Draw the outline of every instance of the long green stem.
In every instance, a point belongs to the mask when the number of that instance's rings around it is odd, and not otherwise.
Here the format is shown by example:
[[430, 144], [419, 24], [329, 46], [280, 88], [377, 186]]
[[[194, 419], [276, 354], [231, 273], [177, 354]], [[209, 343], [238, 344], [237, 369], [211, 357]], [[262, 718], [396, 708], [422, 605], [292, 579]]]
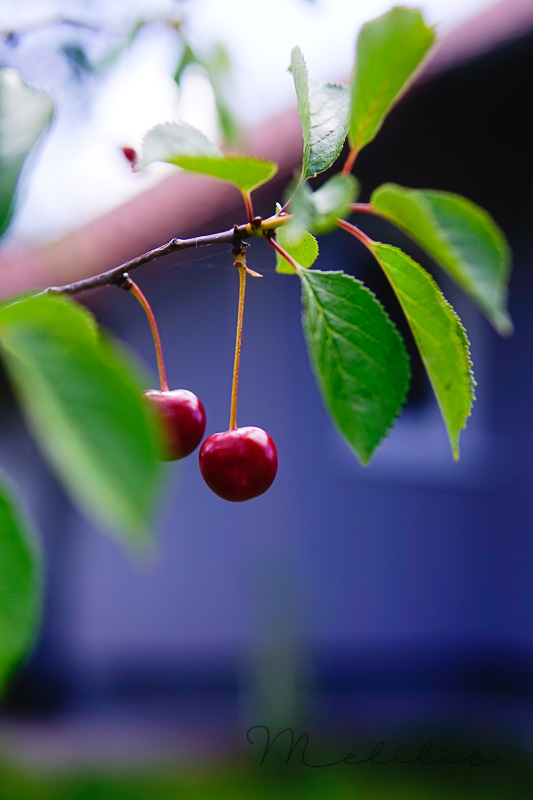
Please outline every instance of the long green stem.
[[236, 255], [235, 265], [239, 270], [239, 291], [238, 312], [236, 338], [232, 386], [229, 430], [237, 429], [237, 399], [241, 349], [242, 343], [242, 336], [246, 278], [247, 273], [245, 256], [242, 252]]
[[136, 298], [141, 305], [148, 319], [150, 325], [155, 347], [158, 367], [161, 391], [169, 391], [165, 368], [160, 337], [156, 321], [154, 315], [148, 302], [144, 295], [136, 284], [129, 277], [125, 284], [124, 288], [128, 289]]

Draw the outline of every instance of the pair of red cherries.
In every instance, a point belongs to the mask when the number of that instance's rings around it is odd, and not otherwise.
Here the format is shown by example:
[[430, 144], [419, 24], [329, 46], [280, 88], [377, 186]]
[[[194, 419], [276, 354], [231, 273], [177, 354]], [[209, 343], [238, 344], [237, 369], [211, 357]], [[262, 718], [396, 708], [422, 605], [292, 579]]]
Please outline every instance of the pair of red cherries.
[[[225, 500], [236, 502], [246, 501], [263, 494], [272, 484], [276, 475], [278, 462], [276, 446], [270, 436], [261, 428], [250, 426], [232, 429], [211, 435], [203, 442], [199, 455], [200, 470], [205, 481], [212, 491]], [[178, 460], [191, 454], [199, 444], [205, 432], [206, 417], [203, 405], [193, 392], [183, 389], [169, 391], [150, 390], [144, 394], [161, 421], [165, 438], [165, 460]]]
[[[239, 304], [230, 421], [230, 429], [213, 435], [204, 441], [199, 454], [199, 464], [203, 478], [214, 493], [226, 500], [236, 502], [246, 501], [263, 494], [272, 484], [276, 475], [278, 461], [276, 448], [270, 436], [261, 427], [236, 427], [236, 410], [246, 274], [258, 275], [247, 268], [244, 247], [241, 243], [234, 247], [235, 266], [239, 267]], [[166, 375], [160, 337], [156, 321], [150, 305], [142, 292], [126, 273], [122, 273], [116, 285], [132, 293], [144, 309], [151, 328], [157, 357], [161, 390], [149, 390], [143, 394], [160, 420], [163, 434], [163, 450], [162, 457], [166, 460], [179, 460], [191, 454], [200, 443], [205, 431], [206, 417], [203, 405], [195, 394], [185, 389], [169, 390]]]

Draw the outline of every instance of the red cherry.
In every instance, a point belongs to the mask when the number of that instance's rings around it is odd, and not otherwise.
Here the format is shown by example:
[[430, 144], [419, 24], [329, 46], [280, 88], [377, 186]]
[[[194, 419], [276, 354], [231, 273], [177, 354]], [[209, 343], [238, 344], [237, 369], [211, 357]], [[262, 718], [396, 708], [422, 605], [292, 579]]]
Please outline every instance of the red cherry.
[[215, 434], [204, 441], [199, 454], [200, 469], [205, 481], [215, 494], [228, 501], [238, 502], [251, 499], [264, 493], [272, 484], [276, 475], [278, 463], [277, 450], [271, 437], [263, 430], [257, 427], [242, 427]]
[[166, 391], [150, 390], [143, 393], [162, 422], [164, 437], [164, 451], [162, 456], [163, 460], [177, 460], [189, 455], [199, 444], [204, 434], [206, 421], [205, 411], [203, 405], [195, 394], [185, 389]]
[[131, 147], [126, 146], [122, 148], [123, 154], [133, 167], [137, 164], [137, 154], [135, 150]]

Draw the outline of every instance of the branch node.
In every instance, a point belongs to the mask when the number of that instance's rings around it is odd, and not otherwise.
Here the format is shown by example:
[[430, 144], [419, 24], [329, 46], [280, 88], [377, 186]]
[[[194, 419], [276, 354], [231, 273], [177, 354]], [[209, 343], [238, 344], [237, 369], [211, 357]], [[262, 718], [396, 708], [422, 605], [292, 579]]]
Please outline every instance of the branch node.
[[[232, 251], [233, 255], [238, 256], [244, 256], [246, 252], [247, 247], [249, 247], [249, 243], [242, 240], [242, 239], [238, 238], [233, 244]], [[237, 228], [235, 225], [235, 232]]]
[[127, 291], [131, 290], [133, 283], [127, 272], [125, 272], [117, 277], [114, 283], [117, 287]]

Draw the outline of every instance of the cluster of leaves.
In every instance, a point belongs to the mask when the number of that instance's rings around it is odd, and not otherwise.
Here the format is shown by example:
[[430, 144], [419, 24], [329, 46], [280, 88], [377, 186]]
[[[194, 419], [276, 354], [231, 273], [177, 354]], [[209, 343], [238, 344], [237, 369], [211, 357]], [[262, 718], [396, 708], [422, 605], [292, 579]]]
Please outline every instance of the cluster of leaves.
[[[318, 257], [317, 237], [339, 226], [356, 237], [370, 250], [392, 287], [407, 320], [441, 410], [454, 457], [459, 457], [459, 437], [472, 408], [475, 387], [466, 334], [461, 322], [432, 277], [406, 253], [388, 244], [373, 241], [344, 219], [357, 209], [358, 183], [345, 167], [314, 191], [308, 181], [336, 164], [347, 138], [349, 143], [348, 169], [360, 151], [376, 137], [389, 111], [408, 87], [436, 38], [419, 11], [398, 7], [363, 27], [358, 40], [356, 66], [350, 87], [310, 79], [302, 52], [296, 46], [292, 53], [291, 64], [303, 134], [302, 169], [279, 215], [276, 235], [278, 272], [297, 274], [302, 284], [304, 310], [303, 323], [311, 361], [325, 402], [338, 428], [363, 463], [367, 464], [399, 414], [407, 396], [410, 380], [409, 362], [403, 340], [381, 303], [363, 284], [344, 272], [309, 270]], [[394, 223], [418, 243], [479, 306], [500, 333], [510, 332], [511, 324], [506, 308], [510, 255], [504, 236], [486, 212], [465, 198], [446, 192], [411, 189], [387, 183], [376, 189], [364, 210]], [[274, 176], [275, 164], [248, 156], [224, 155], [200, 131], [178, 122], [157, 126], [146, 135], [140, 169], [157, 160], [233, 183], [245, 196]]]
[[[303, 325], [311, 361], [323, 398], [337, 427], [363, 464], [369, 461], [405, 403], [410, 380], [409, 363], [403, 339], [377, 298], [359, 281], [344, 272], [311, 269], [318, 256], [317, 236], [339, 226], [357, 238], [372, 254], [391, 285], [408, 322], [438, 402], [456, 459], [460, 433], [471, 410], [474, 384], [466, 335], [460, 321], [431, 276], [397, 247], [374, 241], [345, 219], [357, 208], [358, 183], [349, 172], [359, 151], [376, 137], [387, 115], [412, 80], [435, 38], [418, 11], [397, 8], [363, 27], [358, 40], [355, 73], [350, 87], [310, 80], [301, 50], [294, 48], [291, 63], [303, 133], [302, 169], [285, 202], [267, 222], [251, 223], [250, 234], [263, 235], [277, 252], [277, 272], [296, 274], [302, 284]], [[9, 300], [0, 306], [0, 353], [28, 422], [50, 464], [74, 501], [88, 514], [133, 542], [144, 542], [150, 537], [150, 519], [157, 492], [157, 431], [141, 399], [142, 375], [122, 347], [99, 332], [89, 312], [68, 298], [41, 294]], [[485, 211], [457, 195], [386, 184], [376, 189], [364, 210], [392, 222], [418, 243], [473, 299], [500, 333], [512, 326], [506, 311], [506, 287], [510, 260], [505, 238]], [[10, 492], [0, 486], [0, 686], [27, 648], [38, 625], [41, 568], [33, 537], [14, 507]], [[183, 123], [168, 123], [148, 132], [137, 169], [159, 160], [233, 184], [242, 194], [251, 218], [251, 192], [272, 178], [278, 168], [272, 162], [246, 155], [224, 154], [198, 130]], [[14, 190], [24, 158], [50, 118], [51, 106], [8, 73], [0, 81], [0, 231], [6, 229], [12, 212]], [[308, 181], [328, 169], [338, 160], [348, 137], [350, 151], [344, 169], [315, 190]]]
[[[333, 228], [353, 209], [358, 188], [350, 174], [337, 174], [314, 193], [304, 181], [334, 164], [347, 135], [350, 147], [348, 166], [379, 131], [388, 112], [407, 87], [434, 41], [434, 33], [417, 10], [398, 8], [364, 26], [359, 37], [355, 73], [350, 87], [340, 87], [309, 80], [303, 55], [297, 48], [293, 51], [292, 65], [304, 138], [302, 175], [289, 207], [295, 218], [278, 233], [278, 241], [304, 267], [311, 267], [318, 253], [311, 236]], [[338, 427], [363, 462], [367, 463], [403, 407], [409, 384], [409, 365], [404, 343], [382, 305], [362, 283], [341, 272], [299, 271], [304, 298], [304, 325], [311, 359], [326, 403]], [[505, 309], [509, 254], [504, 237], [486, 212], [463, 198], [449, 193], [410, 189], [387, 183], [376, 190], [364, 211], [381, 216], [399, 227], [421, 246], [473, 298], [501, 333], [509, 330], [510, 322]], [[447, 429], [454, 457], [458, 459], [458, 442], [474, 398], [474, 384], [466, 335], [459, 319], [431, 276], [418, 264], [396, 247], [371, 240], [349, 224], [339, 224], [365, 244], [387, 277], [405, 315], [431, 383]], [[280, 259], [277, 269], [288, 271]]]

